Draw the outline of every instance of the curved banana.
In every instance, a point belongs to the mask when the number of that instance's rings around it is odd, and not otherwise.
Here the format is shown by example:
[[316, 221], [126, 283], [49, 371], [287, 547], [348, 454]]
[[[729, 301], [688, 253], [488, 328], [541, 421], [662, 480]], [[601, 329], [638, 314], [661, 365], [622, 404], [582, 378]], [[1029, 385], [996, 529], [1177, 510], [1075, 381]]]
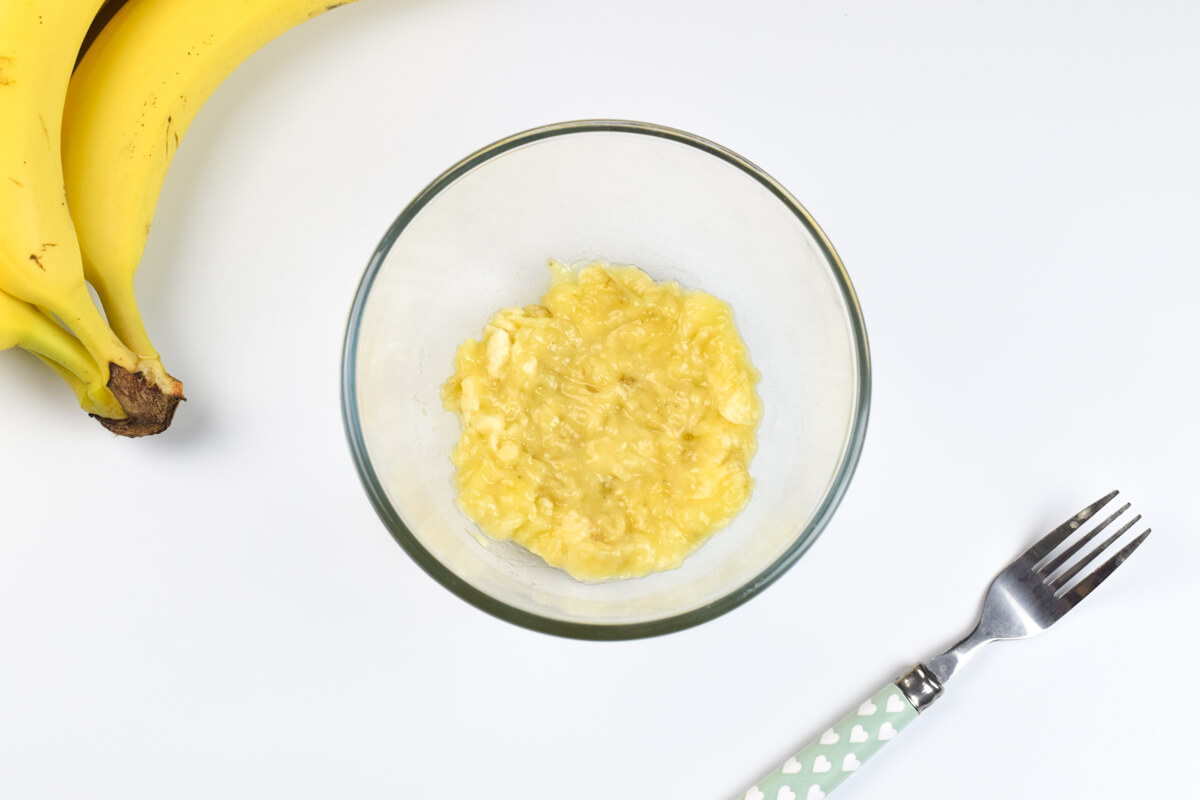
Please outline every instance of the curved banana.
[[74, 391], [85, 411], [94, 416], [118, 420], [126, 417], [121, 406], [105, 384], [106, 380], [90, 355], [79, 341], [54, 321], [33, 306], [0, 291], [0, 350], [20, 346], [42, 359], [63, 378]]
[[[128, 415], [115, 429], [126, 435], [143, 435], [165, 429], [180, 397], [178, 383], [149, 387], [138, 367], [137, 358], [114, 333], [92, 301], [86, 285], [79, 246], [65, 199], [60, 145], [62, 112], [69, 80], [82, 40], [103, 0], [5, 0], [0, 3], [0, 151], [0, 290], [57, 316], [81, 341]], [[116, 420], [100, 420], [113, 430]]]
[[114, 330], [144, 360], [157, 358], [136, 303], [132, 279], [141, 259], [167, 168], [194, 116], [218, 85], [245, 59], [269, 41], [298, 24], [352, 0], [128, 0], [91, 44], [71, 79], [64, 116], [62, 155], [68, 200], [80, 242], [87, 278], [96, 289]]

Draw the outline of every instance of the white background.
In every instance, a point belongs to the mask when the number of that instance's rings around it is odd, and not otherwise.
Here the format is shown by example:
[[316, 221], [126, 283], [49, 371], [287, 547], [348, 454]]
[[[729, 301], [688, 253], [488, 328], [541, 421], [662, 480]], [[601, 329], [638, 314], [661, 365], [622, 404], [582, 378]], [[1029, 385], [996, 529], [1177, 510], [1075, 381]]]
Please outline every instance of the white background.
[[[993, 646], [957, 678], [941, 702], [839, 790], [838, 798], [1168, 797], [1186, 793], [1196, 740], [1197, 527], [1198, 217], [1197, 7], [1192, 2], [678, 2], [671, 0], [364, 0], [301, 27], [261, 51], [225, 84], [199, 116], [172, 166], [138, 283], [149, 328], [190, 398], [165, 436], [117, 441], [81, 414], [57, 379], [24, 354], [0, 354], [0, 798], [731, 798], [912, 662], [933, 653], [970, 624], [989, 577], [1035, 537], [1110, 488], [1120, 488], [1157, 531], [1135, 557], [1067, 620], [1037, 640]], [[361, 491], [343, 436], [337, 387], [344, 319], [366, 259], [391, 220], [424, 184], [458, 158], [502, 136], [543, 123], [602, 116], [642, 119], [687, 129], [735, 149], [779, 179], [810, 209], [841, 253], [861, 298], [873, 350], [874, 394], [865, 452], [843, 505], [816, 546], [779, 582], [746, 605], [697, 629], [627, 644], [576, 642], [523, 631], [473, 609], [423, 574], [388, 536]]]

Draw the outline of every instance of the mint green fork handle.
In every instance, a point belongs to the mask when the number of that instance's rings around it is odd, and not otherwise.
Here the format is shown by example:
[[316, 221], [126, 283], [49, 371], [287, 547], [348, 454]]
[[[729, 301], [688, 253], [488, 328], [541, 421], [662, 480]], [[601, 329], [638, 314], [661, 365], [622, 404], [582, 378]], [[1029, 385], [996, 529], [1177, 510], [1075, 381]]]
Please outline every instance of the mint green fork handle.
[[740, 796], [738, 800], [821, 800], [844, 781], [868, 759], [917, 717], [917, 711], [895, 683], [889, 684], [770, 774]]

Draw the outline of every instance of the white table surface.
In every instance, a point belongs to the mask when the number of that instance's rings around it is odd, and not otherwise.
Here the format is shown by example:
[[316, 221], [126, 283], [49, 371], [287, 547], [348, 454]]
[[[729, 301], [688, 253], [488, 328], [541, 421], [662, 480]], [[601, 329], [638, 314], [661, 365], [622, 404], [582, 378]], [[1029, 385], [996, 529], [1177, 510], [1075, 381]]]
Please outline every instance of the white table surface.
[[[1194, 785], [1198, 542], [1195, 507], [1200, 277], [1196, 258], [1199, 11], [1192, 2], [729, 2], [507, 0], [366, 0], [301, 27], [257, 54], [219, 90], [187, 136], [168, 178], [138, 284], [149, 329], [190, 396], [167, 435], [142, 441], [115, 440], [82, 414], [57, 379], [24, 354], [0, 354], [0, 487], [0, 797], [9, 798], [731, 798], [886, 681], [969, 626], [992, 574], [1038, 535], [1110, 488], [1120, 488], [1157, 530], [1143, 549], [1067, 621], [1033, 641], [996, 646], [957, 678], [942, 701], [842, 788], [837, 798], [1181, 797]], [[574, 642], [521, 630], [467, 606], [420, 571], [385, 532], [360, 487], [343, 435], [338, 396], [339, 356], [347, 310], [369, 252], [402, 206], [446, 165], [501, 136], [547, 122], [602, 116], [650, 120], [696, 132], [740, 152], [780, 180], [808, 207], [839, 249], [860, 295], [873, 350], [874, 393], [865, 452], [841, 508], [816, 546], [772, 588], [727, 616], [673, 636], [625, 643]]]

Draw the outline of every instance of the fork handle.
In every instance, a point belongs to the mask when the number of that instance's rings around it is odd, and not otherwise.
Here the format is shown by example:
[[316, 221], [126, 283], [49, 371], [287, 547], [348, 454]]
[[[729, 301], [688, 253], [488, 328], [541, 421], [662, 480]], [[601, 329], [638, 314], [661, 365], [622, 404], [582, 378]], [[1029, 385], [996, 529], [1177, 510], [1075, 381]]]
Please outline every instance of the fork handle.
[[837, 787], [868, 759], [917, 717], [918, 711], [901, 687], [901, 683], [910, 677], [911, 673], [896, 683], [889, 684], [770, 774], [740, 796], [738, 800], [820, 800]]

